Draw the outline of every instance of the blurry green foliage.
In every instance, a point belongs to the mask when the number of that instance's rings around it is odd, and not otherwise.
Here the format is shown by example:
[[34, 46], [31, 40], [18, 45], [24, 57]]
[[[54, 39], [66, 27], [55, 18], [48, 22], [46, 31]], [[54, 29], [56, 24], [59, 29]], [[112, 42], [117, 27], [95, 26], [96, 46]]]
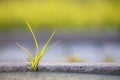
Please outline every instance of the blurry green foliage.
[[108, 48], [107, 52], [104, 58], [103, 57], [103, 62], [109, 63], [113, 63], [116, 62], [115, 57], [115, 55], [112, 48]]
[[[120, 0], [1, 0], [0, 3], [0, 29], [1, 31], [20, 28], [24, 27], [24, 22], [25, 20], [29, 20], [32, 25], [35, 25], [36, 28], [41, 28], [39, 29], [46, 28], [55, 28], [55, 27], [63, 29], [73, 29], [73, 28], [77, 30], [82, 29], [98, 29], [98, 30], [102, 28], [103, 29], [106, 27], [110, 29], [118, 29], [120, 25]], [[108, 26], [110, 27], [107, 27]]]
[[83, 59], [82, 59], [77, 56], [73, 55], [69, 55], [71, 56], [68, 56], [66, 61], [69, 62], [82, 62], [80, 63], [85, 62], [87, 61]]
[[107, 54], [103, 60], [103, 62], [110, 63], [116, 62], [115, 61], [114, 56], [110, 54]]

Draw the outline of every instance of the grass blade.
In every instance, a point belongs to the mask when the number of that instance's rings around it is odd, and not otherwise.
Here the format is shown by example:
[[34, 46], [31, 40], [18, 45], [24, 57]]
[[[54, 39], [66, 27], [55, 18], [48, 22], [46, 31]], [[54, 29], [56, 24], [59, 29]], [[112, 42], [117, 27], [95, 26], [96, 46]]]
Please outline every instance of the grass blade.
[[44, 52], [49, 43], [53, 37], [56, 31], [56, 29], [52, 34], [48, 40], [45, 44], [41, 52], [42, 54]]
[[27, 26], [29, 29], [31, 33], [35, 43], [36, 47], [36, 55], [38, 52], [38, 47], [39, 49], [38, 44], [38, 42], [32, 29], [28, 21], [26, 21]]
[[47, 47], [53, 37], [57, 30], [57, 28], [51, 35], [47, 42], [45, 44], [43, 48], [38, 57], [38, 60], [40, 60], [41, 56], [45, 54], [46, 47]]
[[18, 46], [25, 51], [30, 58], [31, 61], [34, 61], [34, 59], [30, 52], [25, 48], [20, 45], [21, 44], [16, 43], [17, 45]]
[[57, 42], [52, 45], [52, 46], [47, 49], [41, 54], [39, 56], [38, 63], [46, 53], [54, 47], [59, 43], [61, 42], [59, 41], [57, 41]]
[[57, 45], [58, 44], [60, 43], [60, 40], [58, 41], [51, 46], [46, 50], [47, 52]]

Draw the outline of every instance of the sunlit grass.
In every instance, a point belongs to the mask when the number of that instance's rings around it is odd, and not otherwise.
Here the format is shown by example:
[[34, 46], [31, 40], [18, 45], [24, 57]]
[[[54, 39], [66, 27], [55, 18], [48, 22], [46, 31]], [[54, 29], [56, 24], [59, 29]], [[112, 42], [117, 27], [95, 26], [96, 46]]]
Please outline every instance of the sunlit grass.
[[47, 47], [49, 44], [51, 40], [56, 32], [56, 30], [53, 32], [48, 40], [45, 44], [41, 51], [39, 53], [39, 47], [38, 42], [32, 29], [29, 23], [27, 21], [26, 23], [28, 28], [30, 32], [31, 33], [35, 43], [36, 47], [35, 57], [33, 57], [33, 56], [30, 51], [29, 51], [25, 48], [19, 44], [17, 42], [16, 44], [25, 51], [28, 56], [29, 56], [30, 60], [31, 67], [33, 71], [36, 71], [38, 69], [38, 65], [41, 60], [48, 51], [60, 42], [61, 41], [58, 41], [50, 47], [48, 49]]

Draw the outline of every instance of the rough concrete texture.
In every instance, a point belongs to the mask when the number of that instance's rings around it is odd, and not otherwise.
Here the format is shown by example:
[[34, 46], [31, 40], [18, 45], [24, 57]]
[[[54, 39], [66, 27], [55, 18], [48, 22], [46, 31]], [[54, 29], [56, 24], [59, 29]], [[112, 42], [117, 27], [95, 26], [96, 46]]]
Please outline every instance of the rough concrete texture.
[[[81, 63], [40, 63], [39, 68], [38, 66], [38, 71], [43, 72], [61, 72], [76, 73], [83, 73], [98, 74], [107, 74], [116, 75], [120, 75], [120, 64], [114, 63], [110, 64], [112, 63], [101, 63], [95, 64], [83, 63], [85, 64]], [[22, 63], [0, 63], [0, 72], [22, 72], [31, 71], [31, 69], [27, 67], [29, 66], [29, 65]]]

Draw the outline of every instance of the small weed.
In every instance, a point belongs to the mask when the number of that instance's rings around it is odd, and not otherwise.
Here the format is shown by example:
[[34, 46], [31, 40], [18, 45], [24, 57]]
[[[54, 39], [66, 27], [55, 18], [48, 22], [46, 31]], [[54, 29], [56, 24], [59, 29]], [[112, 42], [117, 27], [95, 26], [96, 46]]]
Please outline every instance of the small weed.
[[39, 63], [45, 54], [52, 48], [60, 42], [61, 41], [58, 41], [48, 48], [47, 47], [49, 44], [51, 40], [56, 32], [56, 30], [52, 33], [50, 37], [45, 44], [40, 52], [39, 51], [39, 47], [38, 42], [32, 29], [29, 23], [26, 21], [27, 26], [30, 32], [31, 33], [35, 43], [36, 47], [35, 58], [31, 53], [31, 52], [27, 50], [27, 49], [20, 45], [21, 44], [16, 43], [19, 47], [23, 49], [29, 57], [30, 58], [30, 62], [29, 62], [31, 66], [31, 68], [33, 71], [37, 71]]

